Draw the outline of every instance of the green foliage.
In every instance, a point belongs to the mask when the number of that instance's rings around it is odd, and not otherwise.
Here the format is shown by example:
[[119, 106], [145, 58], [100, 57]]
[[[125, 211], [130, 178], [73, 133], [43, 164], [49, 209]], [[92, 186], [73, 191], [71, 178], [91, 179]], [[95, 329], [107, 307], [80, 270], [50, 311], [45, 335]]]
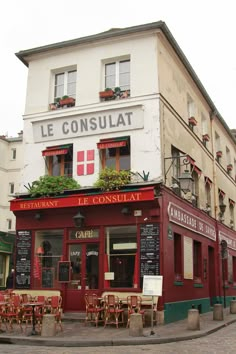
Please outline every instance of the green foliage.
[[105, 91], [108, 91], [113, 90], [111, 88], [107, 87], [106, 89], [105, 87]]
[[47, 176], [41, 176], [38, 180], [33, 182], [32, 185], [26, 186], [25, 186], [28, 190], [32, 198], [33, 197], [37, 197], [44, 196], [44, 197], [58, 195], [63, 194], [64, 190], [80, 189], [80, 185], [73, 178], [62, 176], [49, 176], [45, 175]]
[[119, 171], [114, 170], [116, 169], [110, 168], [104, 168], [106, 169], [102, 170], [99, 176], [99, 179], [95, 182], [94, 186], [100, 188], [101, 188], [102, 191], [106, 191], [119, 190], [121, 187], [130, 183], [131, 175], [130, 171], [123, 170]]
[[62, 95], [62, 100], [69, 98], [69, 96], [68, 95], [64, 95], [63, 97]]

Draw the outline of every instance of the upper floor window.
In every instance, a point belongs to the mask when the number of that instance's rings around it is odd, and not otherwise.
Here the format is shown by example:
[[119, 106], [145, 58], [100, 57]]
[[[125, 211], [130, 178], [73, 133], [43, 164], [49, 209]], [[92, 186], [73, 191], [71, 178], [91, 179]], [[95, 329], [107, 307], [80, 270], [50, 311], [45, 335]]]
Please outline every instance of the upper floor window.
[[14, 183], [9, 183], [9, 192], [10, 194], [14, 194]]
[[7, 219], [7, 229], [10, 230], [12, 229], [12, 220], [11, 219]]
[[107, 167], [109, 168], [113, 168], [118, 171], [123, 170], [130, 170], [130, 138], [128, 137], [120, 137], [122, 138], [107, 139], [103, 139], [97, 144], [99, 149], [101, 150], [101, 155], [102, 167], [103, 169]]
[[16, 150], [17, 149], [13, 148], [11, 150], [11, 159], [14, 160], [16, 159]]
[[122, 93], [122, 91], [130, 90], [130, 60], [123, 60], [121, 61], [116, 61], [111, 63], [105, 64], [105, 88], [110, 88], [114, 89], [115, 87], [119, 87]]
[[193, 117], [195, 117], [196, 119], [195, 114], [195, 105], [193, 100], [189, 94], [187, 96], [187, 110], [188, 118]]
[[71, 145], [62, 145], [64, 146], [59, 146], [49, 147], [41, 153], [45, 156], [46, 160], [47, 173], [51, 176], [65, 176], [72, 177], [73, 173], [73, 146]]
[[72, 70], [70, 71], [66, 71], [55, 75], [54, 94], [54, 99], [61, 97], [59, 98], [61, 98], [66, 95], [75, 99], [76, 97], [76, 78], [77, 72], [76, 70]]

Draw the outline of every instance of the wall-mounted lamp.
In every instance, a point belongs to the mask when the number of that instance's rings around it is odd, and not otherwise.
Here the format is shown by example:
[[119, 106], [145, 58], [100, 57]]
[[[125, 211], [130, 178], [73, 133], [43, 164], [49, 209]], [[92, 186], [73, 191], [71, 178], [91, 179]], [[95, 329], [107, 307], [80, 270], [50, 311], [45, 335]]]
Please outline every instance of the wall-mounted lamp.
[[[179, 168], [185, 165], [185, 169], [177, 179], [175, 177], [175, 181], [171, 186], [172, 189], [175, 193], [175, 189], [177, 192], [178, 190], [177, 186], [179, 182], [179, 187], [184, 193], [193, 192], [193, 184], [194, 180], [192, 177], [192, 173], [187, 168], [188, 165], [190, 165], [190, 160], [188, 155], [176, 155], [178, 156], [173, 156], [165, 158], [164, 161], [165, 181], [166, 184], [167, 175], [170, 169], [173, 165], [175, 163], [177, 164]], [[166, 163], [167, 159], [171, 161], [169, 166], [166, 170]]]
[[81, 227], [83, 226], [85, 221], [85, 217], [80, 213], [80, 210], [73, 218], [75, 226], [77, 227]]
[[220, 204], [219, 206], [221, 214], [224, 214], [226, 209], [226, 205], [224, 204]]
[[122, 208], [121, 213], [124, 215], [130, 215], [131, 213], [131, 211], [129, 207], [127, 206], [126, 206]]
[[43, 215], [39, 212], [36, 212], [34, 217], [36, 220], [40, 220], [42, 216]]

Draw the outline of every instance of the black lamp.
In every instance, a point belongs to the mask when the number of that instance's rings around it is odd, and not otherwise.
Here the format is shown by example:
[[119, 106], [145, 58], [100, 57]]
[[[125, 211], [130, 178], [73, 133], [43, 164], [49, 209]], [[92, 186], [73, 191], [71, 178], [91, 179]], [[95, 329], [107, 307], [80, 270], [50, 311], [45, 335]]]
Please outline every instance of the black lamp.
[[121, 211], [122, 214], [125, 215], [130, 215], [131, 213], [131, 211], [129, 207], [128, 206], [124, 206]]
[[181, 190], [182, 190], [186, 193], [188, 192], [192, 192], [193, 190], [193, 180], [191, 172], [187, 170], [185, 170], [178, 179], [179, 179], [180, 186]]
[[36, 220], [40, 220], [42, 216], [40, 212], [36, 212], [34, 217]]
[[79, 210], [78, 213], [73, 217], [74, 223], [76, 227], [82, 227], [84, 224], [85, 218], [80, 212]]

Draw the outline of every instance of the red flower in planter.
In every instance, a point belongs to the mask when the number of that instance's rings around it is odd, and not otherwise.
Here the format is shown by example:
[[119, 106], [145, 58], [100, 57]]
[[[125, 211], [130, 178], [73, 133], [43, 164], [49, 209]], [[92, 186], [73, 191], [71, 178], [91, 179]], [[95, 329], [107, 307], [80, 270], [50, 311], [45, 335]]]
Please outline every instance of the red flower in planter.
[[233, 167], [232, 164], [228, 164], [227, 166], [227, 170], [230, 171], [232, 171]]
[[217, 151], [216, 154], [217, 157], [222, 157], [222, 151]]
[[195, 126], [197, 125], [197, 122], [195, 118], [194, 117], [190, 117], [188, 120], [190, 125]]
[[210, 139], [210, 138], [208, 134], [204, 134], [202, 137], [203, 141], [209, 141]]

